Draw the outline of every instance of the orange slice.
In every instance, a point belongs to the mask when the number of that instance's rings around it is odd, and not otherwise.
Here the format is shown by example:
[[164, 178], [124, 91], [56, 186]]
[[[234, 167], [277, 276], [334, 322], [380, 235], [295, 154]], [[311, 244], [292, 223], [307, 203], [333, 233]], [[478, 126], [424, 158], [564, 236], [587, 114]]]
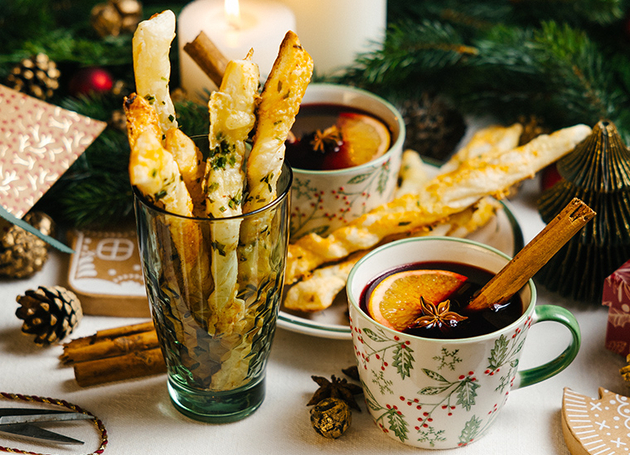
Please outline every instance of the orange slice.
[[422, 314], [420, 297], [436, 305], [446, 299], [460, 288], [468, 277], [453, 272], [442, 270], [428, 270], [422, 269], [398, 272], [388, 276], [377, 285], [369, 297], [368, 306], [368, 312], [373, 319], [382, 324], [395, 330], [401, 331], [405, 329]]
[[339, 151], [332, 154], [329, 159], [330, 162], [324, 164], [324, 168], [329, 169], [338, 169], [356, 166], [366, 163], [384, 154], [390, 148], [390, 134], [386, 125], [376, 118], [371, 116], [352, 112], [343, 112], [339, 114], [336, 125], [342, 134], [343, 142]]

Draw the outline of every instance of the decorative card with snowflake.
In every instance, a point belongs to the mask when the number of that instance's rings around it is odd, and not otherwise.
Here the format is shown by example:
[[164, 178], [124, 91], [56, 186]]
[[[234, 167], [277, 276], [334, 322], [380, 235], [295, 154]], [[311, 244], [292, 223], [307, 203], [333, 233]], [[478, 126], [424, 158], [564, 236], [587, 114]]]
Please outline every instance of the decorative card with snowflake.
[[[26, 228], [19, 223], [21, 219], [50, 188], [105, 128], [105, 122], [95, 120], [15, 91], [5, 86], [0, 86], [0, 216], [10, 222]], [[40, 235], [39, 231], [33, 228], [35, 234], [57, 247], [61, 246]]]
[[135, 231], [131, 229], [119, 232], [99, 231], [80, 231], [75, 233], [73, 243], [75, 253], [71, 255], [68, 280], [68, 284], [81, 300], [84, 314], [129, 317], [150, 317], [149, 306], [146, 295]]

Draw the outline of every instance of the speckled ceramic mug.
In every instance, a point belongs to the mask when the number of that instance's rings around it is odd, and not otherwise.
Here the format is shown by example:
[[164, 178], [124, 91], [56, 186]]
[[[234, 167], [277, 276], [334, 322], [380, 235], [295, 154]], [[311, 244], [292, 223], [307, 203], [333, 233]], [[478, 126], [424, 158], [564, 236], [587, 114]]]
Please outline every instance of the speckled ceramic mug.
[[405, 125], [401, 115], [394, 106], [383, 99], [367, 91], [342, 85], [314, 83], [309, 85], [302, 100], [302, 105], [317, 104], [328, 104], [346, 106], [364, 111], [382, 120], [387, 126], [392, 135], [390, 148], [385, 154], [367, 163], [358, 166], [337, 170], [321, 171], [293, 168], [294, 179], [291, 196], [290, 235], [295, 239], [313, 231], [320, 235], [326, 235], [335, 229], [342, 226], [378, 206], [391, 200], [397, 183], [405, 137]]
[[[406, 239], [385, 245], [363, 257], [350, 272], [347, 288], [353, 344], [368, 409], [378, 427], [390, 437], [406, 444], [427, 449], [443, 449], [465, 446], [481, 437], [490, 427], [508, 398], [510, 391], [537, 383], [557, 374], [568, 366], [578, 353], [581, 337], [577, 321], [567, 309], [551, 305], [536, 306], [536, 290], [531, 280], [520, 292], [524, 312], [515, 322], [490, 334], [468, 338], [442, 340], [418, 337], [390, 329], [374, 321], [360, 308], [360, 296], [370, 282], [390, 270], [408, 264], [430, 261], [450, 261], [473, 265], [496, 273], [509, 261], [509, 257], [490, 247], [473, 241], [443, 237]], [[522, 349], [529, 329], [532, 325], [543, 321], [559, 322], [568, 328], [573, 337], [569, 345], [556, 359], [537, 367], [521, 371], [518, 367]]]

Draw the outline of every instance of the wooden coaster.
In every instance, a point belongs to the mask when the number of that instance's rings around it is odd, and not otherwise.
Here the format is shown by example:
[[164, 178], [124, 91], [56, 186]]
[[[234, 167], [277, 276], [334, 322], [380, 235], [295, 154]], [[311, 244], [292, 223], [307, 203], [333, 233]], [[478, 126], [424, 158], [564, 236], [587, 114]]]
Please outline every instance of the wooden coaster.
[[562, 427], [565, 440], [571, 455], [610, 455], [630, 452], [630, 398], [609, 391], [603, 388], [599, 388], [599, 399], [594, 399], [577, 393], [566, 387], [563, 394], [562, 411]]

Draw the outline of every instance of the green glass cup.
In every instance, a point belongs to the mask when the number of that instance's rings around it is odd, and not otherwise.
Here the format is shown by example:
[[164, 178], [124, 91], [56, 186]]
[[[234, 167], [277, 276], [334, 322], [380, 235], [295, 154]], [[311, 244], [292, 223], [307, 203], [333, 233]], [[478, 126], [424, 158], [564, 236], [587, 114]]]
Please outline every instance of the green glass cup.
[[195, 420], [217, 423], [237, 421], [251, 414], [262, 404], [265, 394], [265, 369], [275, 331], [282, 292], [289, 234], [289, 195], [292, 179], [290, 167], [285, 166], [277, 185], [277, 199], [259, 210], [236, 217], [216, 219], [182, 217], [157, 208], [135, 190], [135, 207], [139, 244], [147, 293], [155, 326], [167, 367], [169, 396], [176, 409]]

